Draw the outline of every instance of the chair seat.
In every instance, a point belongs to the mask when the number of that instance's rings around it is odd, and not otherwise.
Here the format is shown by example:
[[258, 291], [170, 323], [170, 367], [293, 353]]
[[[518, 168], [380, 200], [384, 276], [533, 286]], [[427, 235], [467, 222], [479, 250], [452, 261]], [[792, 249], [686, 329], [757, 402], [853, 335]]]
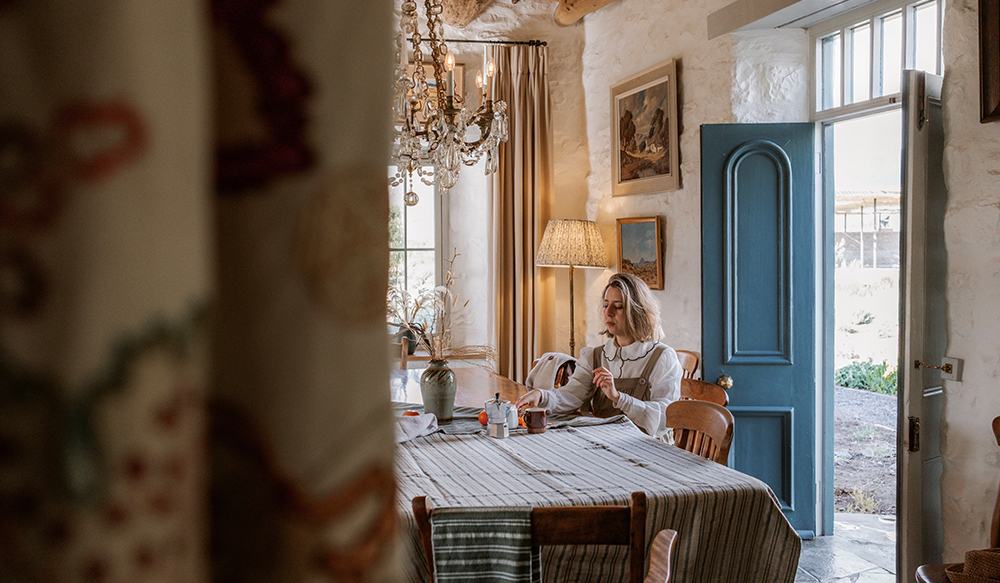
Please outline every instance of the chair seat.
[[946, 569], [951, 564], [929, 564], [918, 567], [916, 571], [916, 581], [919, 583], [948, 583], [949, 580], [946, 574]]

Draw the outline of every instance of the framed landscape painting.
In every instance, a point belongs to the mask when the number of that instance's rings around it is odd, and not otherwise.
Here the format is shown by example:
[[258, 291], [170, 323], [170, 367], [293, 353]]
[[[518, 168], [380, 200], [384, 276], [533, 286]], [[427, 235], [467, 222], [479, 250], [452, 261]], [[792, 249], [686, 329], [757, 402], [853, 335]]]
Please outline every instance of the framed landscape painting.
[[679, 189], [681, 185], [679, 168], [678, 122], [676, 64], [674, 60], [670, 60], [613, 85], [611, 89], [612, 195], [617, 196], [640, 194]]
[[661, 230], [659, 217], [626, 218], [617, 219], [619, 258], [619, 273], [631, 273], [643, 280], [651, 289], [662, 290], [664, 286]]

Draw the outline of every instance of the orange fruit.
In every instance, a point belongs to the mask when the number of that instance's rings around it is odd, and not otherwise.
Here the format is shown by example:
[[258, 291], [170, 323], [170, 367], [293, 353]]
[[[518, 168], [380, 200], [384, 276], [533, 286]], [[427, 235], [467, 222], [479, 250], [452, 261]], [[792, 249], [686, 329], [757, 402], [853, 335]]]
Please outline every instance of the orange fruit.
[[523, 418], [523, 414], [518, 417], [518, 425], [521, 427], [526, 427], [526, 425]]
[[484, 426], [488, 424], [488, 416], [486, 411], [485, 410], [481, 412], [480, 412], [478, 416], [478, 419], [480, 423]]
[[402, 413], [402, 416], [419, 416], [420, 414], [419, 412], [415, 411], [406, 411]]

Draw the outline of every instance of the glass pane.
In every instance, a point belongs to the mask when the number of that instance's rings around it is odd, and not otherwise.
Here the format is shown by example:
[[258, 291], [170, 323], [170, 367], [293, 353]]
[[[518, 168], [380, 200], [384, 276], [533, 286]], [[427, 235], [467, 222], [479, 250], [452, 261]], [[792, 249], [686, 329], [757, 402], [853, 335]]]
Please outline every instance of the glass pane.
[[426, 194], [415, 188], [420, 198], [419, 204], [406, 208], [406, 247], [411, 248], [435, 248], [435, 202], [433, 196], [433, 187], [424, 187], [430, 192]]
[[[901, 110], [897, 109], [887, 112], [834, 124], [834, 157], [835, 163], [834, 182], [838, 197], [847, 194], [872, 198], [887, 198], [894, 197], [898, 202], [900, 186], [901, 142]], [[872, 229], [870, 221], [865, 229]]]
[[407, 265], [407, 287], [411, 293], [416, 293], [421, 290], [429, 289], [434, 287], [436, 283], [435, 272], [435, 252], [432, 250], [428, 251], [412, 251], [407, 253], [406, 261]]
[[881, 50], [882, 70], [881, 80], [882, 86], [881, 95], [889, 95], [900, 91], [901, 76], [902, 72], [903, 21], [901, 12], [881, 18], [882, 34]]
[[853, 86], [852, 97], [853, 104], [870, 99], [870, 67], [871, 59], [870, 48], [871, 32], [870, 25], [866, 23], [852, 29], [852, 82]]
[[839, 33], [821, 40], [822, 66], [821, 99], [821, 110], [841, 106], [841, 37]]
[[936, 1], [915, 7], [913, 14], [915, 23], [914, 56], [914, 65], [915, 69], [937, 74], [938, 37], [937, 33], [938, 27], [938, 14]]
[[[405, 206], [403, 202], [403, 195], [404, 193], [403, 184], [395, 187], [390, 186], [389, 194], [390, 202], [389, 229], [389, 244], [390, 248], [400, 248], [404, 247], [405, 236], [404, 229]], [[390, 167], [390, 173], [394, 173], [394, 167]]]
[[390, 256], [389, 285], [393, 287], [399, 287], [403, 285], [405, 278], [405, 252], [401, 251], [391, 251]]

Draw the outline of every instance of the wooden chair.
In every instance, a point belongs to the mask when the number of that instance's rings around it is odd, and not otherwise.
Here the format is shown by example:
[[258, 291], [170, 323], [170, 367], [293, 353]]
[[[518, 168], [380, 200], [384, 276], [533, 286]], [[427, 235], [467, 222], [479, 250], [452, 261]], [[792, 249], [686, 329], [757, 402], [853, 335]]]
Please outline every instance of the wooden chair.
[[[552, 388], [558, 388], [566, 384], [574, 373], [576, 365], [576, 360], [564, 362], [556, 372], [554, 383]], [[532, 369], [534, 369], [539, 363], [542, 360], [537, 358], [532, 361]]]
[[723, 388], [716, 384], [704, 381], [687, 378], [682, 378], [680, 393], [682, 399], [691, 399], [712, 402], [722, 406], [727, 406], [729, 401], [728, 393]]
[[673, 551], [676, 542], [677, 532], [670, 529], [664, 529], [655, 535], [649, 553], [649, 570], [643, 583], [669, 583], [671, 572], [671, 563]]
[[723, 465], [727, 465], [728, 456], [733, 436], [734, 421], [732, 415], [725, 407], [712, 402], [686, 399], [671, 403], [666, 410], [666, 427], [674, 429], [674, 444], [681, 448]]
[[[533, 507], [531, 518], [532, 546], [575, 545], [595, 544], [600, 545], [629, 545], [629, 583], [642, 583], [645, 563], [645, 544], [647, 501], [645, 492], [632, 492], [630, 506], [595, 506]], [[434, 571], [430, 516], [424, 495], [412, 499], [412, 507], [421, 538], [431, 580], [434, 580]], [[665, 554], [669, 574], [670, 547]], [[673, 546], [671, 541], [660, 545]]]
[[401, 347], [400, 364], [399, 368], [402, 370], [406, 370], [409, 353], [409, 340], [406, 336], [402, 336], [400, 340], [401, 340]]
[[[950, 566], [949, 564], [930, 564], [919, 566], [916, 571], [915, 578], [918, 583], [948, 583], [949, 579], [946, 573], [946, 568]], [[995, 547], [1000, 546], [1000, 488], [998, 488], [998, 495], [993, 512], [990, 533], [990, 547]], [[999, 447], [1000, 445], [1000, 415], [992, 420], [992, 431]]]
[[700, 360], [698, 353], [684, 350], [675, 350], [677, 356], [684, 371], [683, 378], [688, 379], [693, 378], [698, 368]]

